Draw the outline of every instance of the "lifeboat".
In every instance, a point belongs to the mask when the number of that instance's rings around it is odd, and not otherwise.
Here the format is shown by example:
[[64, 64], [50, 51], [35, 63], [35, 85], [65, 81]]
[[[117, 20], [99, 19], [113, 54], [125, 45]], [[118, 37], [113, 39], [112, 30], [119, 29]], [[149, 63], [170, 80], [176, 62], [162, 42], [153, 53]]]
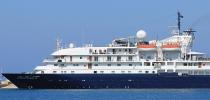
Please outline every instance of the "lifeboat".
[[165, 50], [180, 50], [180, 46], [181, 47], [179, 43], [169, 43], [162, 45], [162, 49]]
[[138, 47], [139, 50], [155, 50], [156, 48], [156, 44], [139, 44]]

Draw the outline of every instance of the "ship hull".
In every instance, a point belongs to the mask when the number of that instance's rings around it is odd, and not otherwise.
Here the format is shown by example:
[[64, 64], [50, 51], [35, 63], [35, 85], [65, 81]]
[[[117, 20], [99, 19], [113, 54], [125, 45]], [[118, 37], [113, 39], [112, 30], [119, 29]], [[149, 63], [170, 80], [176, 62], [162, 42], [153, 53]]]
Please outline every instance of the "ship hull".
[[130, 88], [131, 89], [152, 88], [210, 88], [210, 75], [183, 75], [181, 76], [175, 73], [169, 74], [14, 74], [4, 73], [3, 75], [13, 83], [19, 88], [24, 89], [126, 89]]

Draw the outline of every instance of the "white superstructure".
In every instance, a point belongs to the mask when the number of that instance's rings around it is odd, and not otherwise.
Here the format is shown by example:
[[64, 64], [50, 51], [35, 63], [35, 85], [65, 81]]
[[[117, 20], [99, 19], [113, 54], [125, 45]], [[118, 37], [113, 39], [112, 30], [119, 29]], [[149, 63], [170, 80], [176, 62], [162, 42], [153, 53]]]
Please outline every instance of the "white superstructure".
[[112, 43], [105, 47], [95, 47], [91, 44], [87, 45], [83, 47], [76, 47], [71, 43], [68, 48], [61, 48], [59, 39], [57, 42], [57, 50], [52, 53], [52, 58], [44, 60], [42, 65], [38, 66], [34, 69], [34, 73], [42, 73], [49, 74], [53, 73], [72, 74], [82, 73], [87, 74], [87, 73], [91, 74], [118, 73], [140, 73], [138, 74], [145, 73], [154, 73], [154, 74], [162, 72], [177, 72], [180, 74], [205, 75], [210, 74], [210, 61], [206, 57], [204, 53], [195, 52], [191, 50], [194, 37], [194, 32], [190, 29], [182, 33], [174, 34], [170, 37], [165, 39], [159, 40], [145, 41], [146, 35], [147, 35], [145, 31], [141, 30], [137, 32], [136, 37], [122, 38], [113, 40]]

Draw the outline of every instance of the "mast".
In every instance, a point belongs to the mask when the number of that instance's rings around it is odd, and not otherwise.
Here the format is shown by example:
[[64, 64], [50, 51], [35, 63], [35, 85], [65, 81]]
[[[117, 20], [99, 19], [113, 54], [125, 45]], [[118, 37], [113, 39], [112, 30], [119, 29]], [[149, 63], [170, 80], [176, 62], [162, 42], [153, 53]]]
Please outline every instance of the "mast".
[[61, 48], [61, 41], [59, 37], [57, 37], [56, 42], [56, 51], [60, 50]]
[[179, 13], [181, 12], [176, 13], [178, 14], [178, 24], [177, 22], [178, 28], [178, 32], [180, 36], [181, 34], [180, 35], [181, 25], [181, 18], [185, 18]]

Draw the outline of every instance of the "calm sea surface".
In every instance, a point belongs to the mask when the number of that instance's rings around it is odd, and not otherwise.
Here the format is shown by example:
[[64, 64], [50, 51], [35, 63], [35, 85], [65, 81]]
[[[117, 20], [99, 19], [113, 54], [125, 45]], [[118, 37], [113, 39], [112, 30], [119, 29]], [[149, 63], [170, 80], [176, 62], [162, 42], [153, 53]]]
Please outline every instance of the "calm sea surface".
[[210, 89], [131, 89], [123, 90], [125, 89], [103, 90], [76, 90], [28, 90], [10, 89], [0, 89], [0, 100], [210, 100]]

